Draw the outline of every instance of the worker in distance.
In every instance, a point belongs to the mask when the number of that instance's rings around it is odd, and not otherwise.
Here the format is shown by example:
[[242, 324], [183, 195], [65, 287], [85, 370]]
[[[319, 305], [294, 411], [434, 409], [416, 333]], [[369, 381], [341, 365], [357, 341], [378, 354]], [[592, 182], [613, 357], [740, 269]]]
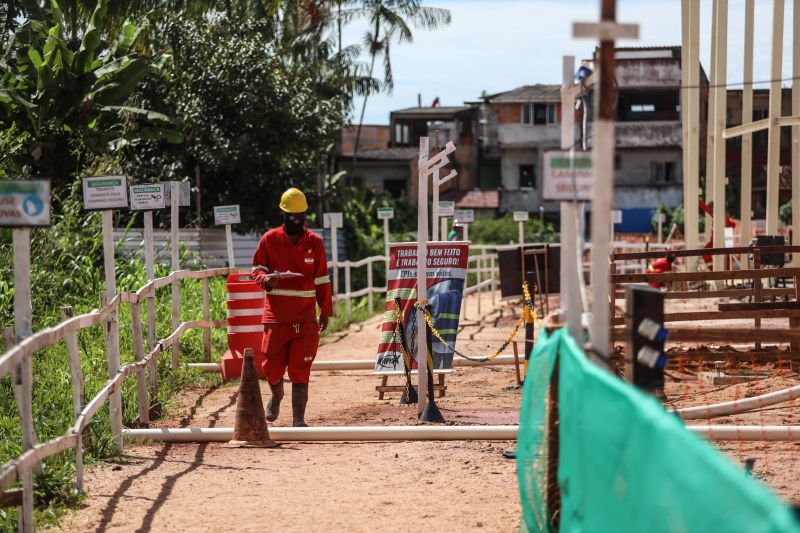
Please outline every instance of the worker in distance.
[[266, 232], [261, 238], [254, 254], [252, 272], [254, 281], [266, 291], [262, 321], [264, 329], [262, 347], [266, 359], [264, 364], [271, 395], [265, 410], [267, 420], [271, 422], [278, 418], [284, 393], [284, 375], [287, 371], [292, 387], [293, 427], [306, 427], [305, 415], [311, 366], [317, 352], [321, 332], [325, 330], [332, 312], [332, 293], [324, 244], [321, 238], [307, 229], [305, 223], [308, 204], [303, 192], [295, 188], [289, 188], [282, 195], [279, 206], [283, 215], [284, 224]]

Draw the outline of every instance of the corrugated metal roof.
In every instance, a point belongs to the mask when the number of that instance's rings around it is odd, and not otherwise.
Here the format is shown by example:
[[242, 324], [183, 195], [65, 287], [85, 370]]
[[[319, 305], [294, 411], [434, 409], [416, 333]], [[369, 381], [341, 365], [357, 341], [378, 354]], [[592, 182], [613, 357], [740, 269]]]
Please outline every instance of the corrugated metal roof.
[[391, 111], [392, 115], [400, 114], [417, 115], [428, 115], [432, 116], [451, 115], [466, 110], [470, 109], [470, 107], [464, 106], [438, 106], [436, 107], [414, 107]]
[[561, 86], [554, 84], [537, 84], [523, 86], [497, 95], [490, 98], [490, 102], [496, 103], [511, 102], [550, 101], [556, 102], [561, 100]]
[[397, 147], [391, 148], [360, 151], [358, 155], [358, 159], [369, 160], [384, 160], [388, 161], [393, 160], [410, 160], [418, 154], [418, 148], [410, 147]]
[[495, 209], [499, 208], [499, 200], [500, 196], [498, 190], [476, 190], [466, 191], [448, 191], [441, 193], [440, 199], [455, 202], [455, 207], [461, 209]]

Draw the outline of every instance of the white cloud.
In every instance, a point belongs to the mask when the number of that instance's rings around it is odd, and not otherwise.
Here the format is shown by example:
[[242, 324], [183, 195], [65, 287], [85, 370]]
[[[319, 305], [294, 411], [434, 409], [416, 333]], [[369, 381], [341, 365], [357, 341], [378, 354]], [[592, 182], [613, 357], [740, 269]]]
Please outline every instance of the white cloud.
[[[437, 95], [444, 105], [458, 105], [478, 97], [481, 91], [498, 92], [526, 84], [560, 82], [562, 55], [574, 55], [578, 60], [592, 56], [596, 42], [572, 38], [572, 22], [577, 21], [593, 21], [599, 17], [599, 0], [547, 0], [525, 1], [504, 0], [432, 1], [423, 3], [450, 9], [453, 20], [449, 26], [435, 31], [416, 31], [414, 43], [393, 46], [392, 55], [395, 89], [393, 95], [371, 95], [367, 107], [365, 123], [388, 123], [389, 111], [417, 105], [417, 94], [421, 92], [423, 105], [429, 105]], [[640, 40], [620, 42], [623, 46], [681, 45], [681, 0], [620, 0], [617, 19], [622, 22], [640, 24]], [[772, 0], [756, 0], [754, 80], [770, 80]], [[744, 0], [731, 0], [729, 10], [728, 83], [742, 81], [744, 10]], [[709, 77], [711, 0], [701, 0], [701, 62]], [[791, 77], [792, 2], [786, 2], [782, 78]], [[347, 28], [344, 39], [346, 43], [360, 42], [364, 27]], [[360, 99], [355, 114], [360, 112]]]

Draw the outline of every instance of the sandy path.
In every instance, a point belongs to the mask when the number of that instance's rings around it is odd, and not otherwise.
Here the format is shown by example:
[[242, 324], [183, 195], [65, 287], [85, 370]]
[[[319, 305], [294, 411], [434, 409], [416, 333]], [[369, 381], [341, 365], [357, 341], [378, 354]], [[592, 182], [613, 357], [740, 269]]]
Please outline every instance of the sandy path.
[[[397, 531], [423, 527], [453, 530], [515, 531], [519, 528], [520, 514], [515, 462], [502, 457], [503, 450], [514, 447], [510, 442], [407, 442], [399, 443], [288, 443], [277, 449], [231, 449], [219, 444], [177, 444], [128, 446], [123, 463], [96, 465], [87, 472], [87, 498], [79, 511], [69, 513], [60, 523], [64, 531], [317, 531]], [[369, 371], [357, 372], [322, 372], [313, 374], [307, 420], [312, 425], [392, 425], [417, 423], [415, 407], [398, 406], [397, 395], [379, 401], [374, 388], [378, 381]], [[448, 379], [448, 394], [437, 402], [449, 424], [516, 424], [521, 392], [516, 386], [513, 367], [457, 369]], [[155, 426], [232, 427], [235, 413], [235, 387], [186, 389], [170, 417]], [[498, 346], [516, 322], [513, 308], [499, 302], [492, 312], [491, 295], [483, 294], [481, 323], [467, 326], [459, 337], [460, 348], [477, 355]], [[320, 350], [319, 359], [373, 359], [380, 320], [374, 319], [327, 340]], [[290, 424], [290, 409], [287, 404], [276, 425]], [[469, 299], [470, 318], [478, 316], [474, 298]]]

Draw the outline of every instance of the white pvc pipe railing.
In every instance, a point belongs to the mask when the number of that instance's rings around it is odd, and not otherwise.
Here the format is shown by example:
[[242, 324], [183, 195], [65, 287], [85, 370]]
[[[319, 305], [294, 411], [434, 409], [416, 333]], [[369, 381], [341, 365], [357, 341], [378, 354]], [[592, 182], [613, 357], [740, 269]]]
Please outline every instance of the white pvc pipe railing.
[[[307, 427], [303, 428], [287, 427], [269, 427], [270, 438], [276, 441], [300, 441], [304, 442], [317, 441], [329, 442], [338, 441], [378, 442], [383, 441], [438, 440], [496, 440], [511, 441], [516, 440], [518, 429], [517, 425], [501, 426], [419, 426], [377, 426]], [[233, 428], [162, 428], [160, 429], [123, 429], [123, 435], [130, 440], [147, 440], [163, 442], [227, 442], [233, 438]]]
[[685, 420], [704, 419], [742, 413], [752, 410], [778, 404], [800, 398], [800, 385], [753, 397], [714, 404], [682, 408], [674, 411]]
[[[341, 441], [364, 442], [431, 440], [492, 440], [511, 441], [516, 440], [519, 427], [515, 425], [506, 426], [374, 426], [312, 427], [303, 428], [285, 427], [273, 427], [269, 428], [270, 438], [276, 441], [293, 442], [310, 442], [314, 441], [329, 442]], [[800, 426], [746, 426], [697, 425], [685, 427], [706, 439], [720, 441], [800, 441]], [[229, 442], [233, 436], [233, 428], [185, 428], [129, 429], [125, 428], [122, 436], [131, 441], [184, 442]]]
[[[319, 371], [348, 370], [373, 370], [375, 366], [375, 360], [365, 359], [367, 360], [315, 360], [312, 364], [312, 370]], [[469, 360], [463, 358], [455, 357], [453, 361], [453, 367], [469, 367], [490, 366], [511, 365], [515, 364], [515, 358], [511, 355], [501, 355], [489, 361], [484, 362]], [[186, 367], [211, 372], [221, 372], [221, 365], [217, 363], [189, 363]], [[523, 362], [521, 358], [519, 362]]]

